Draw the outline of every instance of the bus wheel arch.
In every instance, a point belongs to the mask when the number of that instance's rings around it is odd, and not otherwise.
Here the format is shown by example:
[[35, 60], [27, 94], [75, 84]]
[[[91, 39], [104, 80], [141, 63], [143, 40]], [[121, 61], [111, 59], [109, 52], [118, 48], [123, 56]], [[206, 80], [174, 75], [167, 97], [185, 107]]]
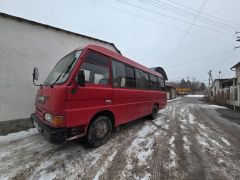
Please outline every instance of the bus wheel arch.
[[115, 123], [114, 119], [114, 115], [111, 111], [105, 110], [95, 114], [92, 118], [88, 126], [86, 134], [86, 139], [89, 145], [93, 147], [97, 147], [103, 145], [108, 140], [111, 133], [114, 128]]

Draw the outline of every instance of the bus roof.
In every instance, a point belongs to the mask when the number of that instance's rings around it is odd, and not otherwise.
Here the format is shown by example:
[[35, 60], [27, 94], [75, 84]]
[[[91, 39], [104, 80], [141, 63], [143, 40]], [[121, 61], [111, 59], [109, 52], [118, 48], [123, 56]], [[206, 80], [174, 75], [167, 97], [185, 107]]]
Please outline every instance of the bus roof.
[[159, 73], [144, 66], [136, 62], [121, 55], [112, 51], [101, 46], [93, 45], [87, 45], [82, 48], [85, 48], [90, 49], [96, 51], [97, 51], [105, 55], [109, 56], [122, 62], [135, 67], [140, 69], [144, 71], [155, 75], [161, 78], [163, 78], [163, 76]]

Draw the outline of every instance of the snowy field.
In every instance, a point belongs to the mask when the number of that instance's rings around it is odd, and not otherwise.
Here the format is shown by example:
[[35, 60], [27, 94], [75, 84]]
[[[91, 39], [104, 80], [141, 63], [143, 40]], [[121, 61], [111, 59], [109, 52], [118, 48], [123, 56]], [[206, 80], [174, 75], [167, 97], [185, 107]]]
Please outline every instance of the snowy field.
[[226, 113], [230, 113], [228, 109], [220, 106], [208, 105], [198, 101], [198, 97], [193, 98], [183, 97], [170, 102], [166, 108], [160, 111], [157, 119], [153, 121], [143, 118], [129, 124], [122, 126], [118, 132], [113, 133], [108, 143], [98, 148], [90, 148], [78, 141], [74, 141], [64, 145], [54, 145], [48, 142], [34, 129], [7, 135], [8, 136], [0, 136], [0, 179], [67, 179], [176, 179], [240, 179], [240, 119], [222, 116]]

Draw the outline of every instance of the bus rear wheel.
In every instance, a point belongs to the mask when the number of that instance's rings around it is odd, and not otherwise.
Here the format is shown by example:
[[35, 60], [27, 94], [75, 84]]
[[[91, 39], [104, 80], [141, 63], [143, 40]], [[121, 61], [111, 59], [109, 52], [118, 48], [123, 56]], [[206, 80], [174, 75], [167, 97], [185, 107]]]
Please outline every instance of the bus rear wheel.
[[93, 147], [97, 147], [102, 145], [107, 142], [108, 139], [111, 133], [112, 129], [112, 124], [110, 118], [106, 116], [98, 116], [98, 117], [94, 119], [92, 123], [90, 124], [87, 135], [87, 141], [89, 145]]
[[152, 109], [152, 111], [151, 115], [150, 115], [152, 120], [156, 119], [158, 114], [158, 112], [159, 110], [157, 105], [155, 104]]

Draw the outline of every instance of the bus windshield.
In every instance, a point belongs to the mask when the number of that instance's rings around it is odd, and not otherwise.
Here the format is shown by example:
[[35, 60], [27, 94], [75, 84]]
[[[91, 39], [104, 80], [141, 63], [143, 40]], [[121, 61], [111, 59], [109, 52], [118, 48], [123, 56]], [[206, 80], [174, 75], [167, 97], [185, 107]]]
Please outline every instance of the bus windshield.
[[75, 51], [64, 57], [58, 62], [46, 79], [43, 85], [51, 85], [64, 83], [68, 78], [71, 72], [77, 61], [77, 60], [81, 54], [82, 50], [77, 50], [79, 51]]

